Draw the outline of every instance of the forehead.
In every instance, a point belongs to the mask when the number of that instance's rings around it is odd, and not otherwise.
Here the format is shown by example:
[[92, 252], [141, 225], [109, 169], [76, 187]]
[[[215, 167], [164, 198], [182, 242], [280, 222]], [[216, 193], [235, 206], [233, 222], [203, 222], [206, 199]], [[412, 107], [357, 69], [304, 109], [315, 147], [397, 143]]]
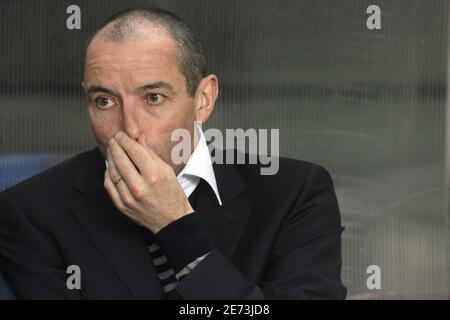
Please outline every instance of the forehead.
[[91, 77], [120, 75], [121, 76], [135, 77], [147, 76], [164, 74], [167, 76], [179, 76], [176, 44], [168, 32], [160, 28], [153, 28], [118, 41], [114, 41], [110, 39], [102, 34], [97, 35], [92, 41], [86, 52], [85, 67], [84, 66], [85, 79]]

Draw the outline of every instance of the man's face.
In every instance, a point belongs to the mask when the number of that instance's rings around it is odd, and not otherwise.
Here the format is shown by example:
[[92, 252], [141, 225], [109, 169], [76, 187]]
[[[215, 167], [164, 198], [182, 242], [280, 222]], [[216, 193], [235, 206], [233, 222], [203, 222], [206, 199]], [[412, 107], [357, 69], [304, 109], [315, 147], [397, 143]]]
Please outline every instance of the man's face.
[[195, 118], [194, 98], [188, 95], [184, 77], [179, 70], [175, 44], [168, 34], [159, 30], [159, 32], [151, 32], [143, 38], [125, 40], [117, 43], [99, 38], [93, 40], [87, 52], [84, 73], [84, 81], [83, 85], [88, 99], [88, 111], [90, 122], [101, 152], [105, 155], [108, 142], [118, 131], [124, 131], [132, 138], [137, 140], [141, 134], [145, 134], [146, 145], [152, 149], [177, 172], [181, 169], [172, 164], [171, 157], [172, 147], [178, 142], [171, 142], [171, 133], [178, 128], [188, 129], [193, 137], [193, 125]]

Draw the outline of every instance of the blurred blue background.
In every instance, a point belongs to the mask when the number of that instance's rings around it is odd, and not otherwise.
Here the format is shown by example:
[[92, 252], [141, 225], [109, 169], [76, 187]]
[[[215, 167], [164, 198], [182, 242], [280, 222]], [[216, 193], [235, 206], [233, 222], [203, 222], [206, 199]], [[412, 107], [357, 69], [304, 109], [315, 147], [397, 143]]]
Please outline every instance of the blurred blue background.
[[0, 190], [3, 190], [25, 179], [43, 171], [48, 168], [56, 164], [64, 158], [64, 156], [53, 153], [12, 153], [8, 154], [4, 154], [0, 155]]

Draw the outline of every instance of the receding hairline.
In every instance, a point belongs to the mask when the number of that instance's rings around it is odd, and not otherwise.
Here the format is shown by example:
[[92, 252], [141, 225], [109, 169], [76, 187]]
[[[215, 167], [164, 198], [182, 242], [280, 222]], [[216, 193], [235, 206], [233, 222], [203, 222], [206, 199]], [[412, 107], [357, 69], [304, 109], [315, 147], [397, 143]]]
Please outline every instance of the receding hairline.
[[100, 29], [91, 37], [86, 45], [84, 54], [86, 59], [87, 53], [92, 44], [99, 40], [118, 44], [130, 41], [135, 41], [148, 39], [149, 35], [152, 33], [157, 33], [163, 35], [172, 41], [176, 45], [176, 41], [170, 32], [161, 24], [156, 21], [151, 21], [141, 17], [136, 17], [135, 20], [130, 20], [126, 21], [127, 25], [123, 25], [122, 17], [116, 21], [113, 21], [107, 24]]
[[124, 40], [144, 38], [150, 31], [161, 33], [174, 44], [174, 53], [178, 63], [178, 67], [180, 71], [184, 76], [186, 81], [186, 85], [189, 95], [193, 96], [198, 85], [202, 78], [206, 76], [206, 60], [200, 43], [197, 37], [189, 26], [179, 17], [171, 12], [156, 8], [145, 7], [125, 10], [112, 16], [101, 25], [97, 29], [86, 42], [83, 51], [83, 75], [85, 70], [88, 51], [90, 49], [93, 42], [100, 38], [118, 44]]

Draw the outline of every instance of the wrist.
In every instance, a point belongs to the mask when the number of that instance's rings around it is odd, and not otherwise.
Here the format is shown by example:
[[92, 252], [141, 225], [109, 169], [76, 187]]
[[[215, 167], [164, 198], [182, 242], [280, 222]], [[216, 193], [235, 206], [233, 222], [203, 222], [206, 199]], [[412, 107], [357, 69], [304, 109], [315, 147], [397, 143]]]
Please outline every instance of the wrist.
[[146, 227], [149, 229], [155, 234], [157, 233], [171, 224], [184, 217], [187, 215], [194, 213], [194, 211], [190, 205], [190, 203], [187, 207], [186, 205], [185, 208], [181, 211], [182, 213], [163, 220], [160, 223], [151, 225]]

